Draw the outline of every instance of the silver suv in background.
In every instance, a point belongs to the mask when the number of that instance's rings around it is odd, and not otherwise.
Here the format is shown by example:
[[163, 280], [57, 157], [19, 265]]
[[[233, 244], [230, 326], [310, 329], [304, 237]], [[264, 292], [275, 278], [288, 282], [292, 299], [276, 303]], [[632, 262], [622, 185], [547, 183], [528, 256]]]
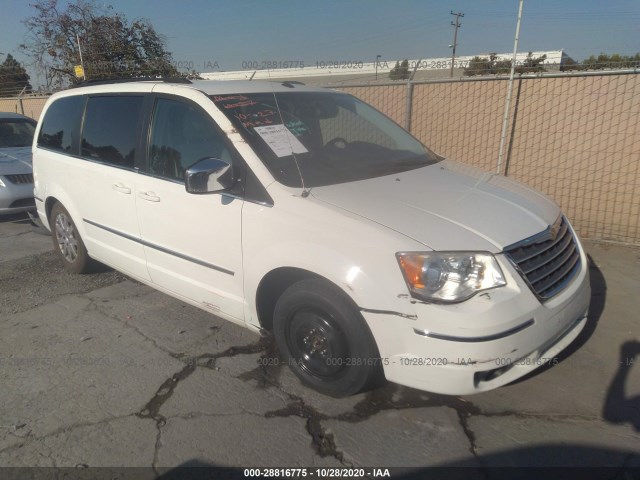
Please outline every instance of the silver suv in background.
[[36, 125], [36, 121], [28, 117], [14, 113], [0, 112], [0, 215], [30, 211], [35, 211], [35, 204], [33, 194], [32, 154], [31, 148]]

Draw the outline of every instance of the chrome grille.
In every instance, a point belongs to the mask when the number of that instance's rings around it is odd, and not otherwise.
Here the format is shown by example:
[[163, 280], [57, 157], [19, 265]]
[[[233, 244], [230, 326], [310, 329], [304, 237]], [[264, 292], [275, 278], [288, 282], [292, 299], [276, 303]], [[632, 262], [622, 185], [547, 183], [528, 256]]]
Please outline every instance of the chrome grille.
[[[550, 299], [564, 289], [580, 269], [580, 256], [576, 241], [565, 218], [561, 217], [558, 222], [543, 232], [505, 249], [505, 253], [515, 265], [534, 293], [543, 301]], [[557, 234], [553, 235], [554, 230]]]
[[12, 174], [10, 175], [5, 175], [5, 178], [14, 184], [32, 184], [34, 183], [33, 174]]

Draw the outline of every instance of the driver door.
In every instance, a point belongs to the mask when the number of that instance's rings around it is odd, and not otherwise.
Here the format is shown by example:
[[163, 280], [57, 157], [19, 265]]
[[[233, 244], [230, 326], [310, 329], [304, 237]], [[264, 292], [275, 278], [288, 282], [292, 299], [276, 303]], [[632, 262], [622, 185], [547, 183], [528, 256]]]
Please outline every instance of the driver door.
[[223, 194], [207, 194], [199, 195], [187, 193], [184, 184], [184, 170], [202, 158], [211, 157], [233, 162], [233, 153], [211, 117], [195, 103], [180, 97], [156, 95], [149, 130], [146, 165], [140, 176], [136, 200], [141, 237], [143, 241], [148, 270], [152, 281], [159, 287], [232, 320], [243, 321], [243, 308], [241, 230], [242, 199]]

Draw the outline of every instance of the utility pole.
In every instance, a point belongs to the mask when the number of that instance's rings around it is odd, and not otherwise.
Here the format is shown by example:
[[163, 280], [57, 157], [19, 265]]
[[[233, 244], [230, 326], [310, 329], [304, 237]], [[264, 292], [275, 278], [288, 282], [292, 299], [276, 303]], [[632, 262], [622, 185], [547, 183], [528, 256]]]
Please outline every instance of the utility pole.
[[514, 45], [507, 96], [506, 98], [501, 135], [496, 171], [499, 175], [501, 173], [506, 140], [507, 129], [511, 103], [513, 86], [519, 38], [522, 16], [524, 0], [519, 0], [519, 7], [516, 26]]
[[453, 73], [455, 58], [457, 42], [457, 36], [458, 30], [462, 25], [459, 18], [464, 17], [464, 14], [460, 12], [455, 13], [451, 10], [450, 14], [456, 17], [455, 22], [451, 21], [451, 25], [455, 27], [454, 30], [454, 35], [453, 44], [449, 46], [452, 47], [452, 56], [450, 72], [450, 77], [453, 77]]
[[381, 55], [376, 55], [375, 72], [375, 78], [377, 81], [378, 77], [378, 70], [379, 60], [381, 57]]

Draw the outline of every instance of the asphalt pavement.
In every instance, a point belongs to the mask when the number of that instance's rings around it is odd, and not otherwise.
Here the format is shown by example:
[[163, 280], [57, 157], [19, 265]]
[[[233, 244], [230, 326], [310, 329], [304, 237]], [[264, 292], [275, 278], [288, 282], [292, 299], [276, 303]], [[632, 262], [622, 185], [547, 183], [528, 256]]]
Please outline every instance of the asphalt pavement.
[[120, 467], [140, 467], [135, 476], [153, 478], [183, 464], [252, 467], [467, 467], [461, 478], [497, 478], [501, 472], [492, 467], [538, 467], [557, 466], [608, 467], [608, 478], [637, 478], [640, 467], [640, 248], [585, 242], [589, 257], [593, 293], [588, 326], [575, 343], [551, 364], [506, 387], [473, 396], [454, 397], [431, 394], [391, 384], [345, 399], [328, 398], [303, 386], [285, 366], [280, 365], [272, 341], [156, 291], [107, 268], [91, 275], [68, 275], [53, 255], [51, 238], [36, 232], [24, 216], [0, 218], [0, 467], [49, 467], [48, 473], [65, 468], [110, 467], [113, 479], [124, 471]]

